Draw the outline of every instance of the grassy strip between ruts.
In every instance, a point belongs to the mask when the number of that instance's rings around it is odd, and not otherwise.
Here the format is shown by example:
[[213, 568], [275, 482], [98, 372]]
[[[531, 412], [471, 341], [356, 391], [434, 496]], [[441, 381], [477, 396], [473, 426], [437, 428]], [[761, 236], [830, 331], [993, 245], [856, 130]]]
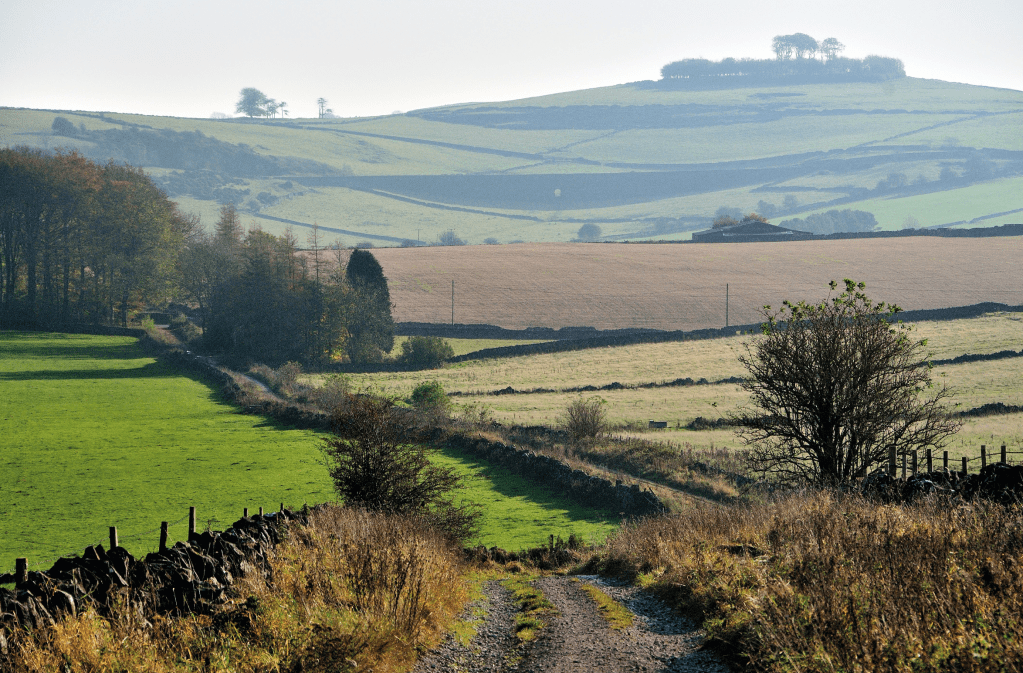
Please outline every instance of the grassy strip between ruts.
[[532, 575], [517, 575], [504, 580], [505, 587], [511, 591], [513, 598], [518, 606], [515, 622], [516, 635], [521, 642], [533, 641], [537, 636], [540, 630], [546, 626], [545, 618], [557, 614], [554, 605], [544, 596], [543, 592], [532, 583], [537, 577]]
[[633, 623], [633, 613], [596, 586], [582, 581], [577, 578], [572, 579], [580, 583], [580, 587], [596, 604], [600, 612], [613, 630], [621, 630], [630, 627]]

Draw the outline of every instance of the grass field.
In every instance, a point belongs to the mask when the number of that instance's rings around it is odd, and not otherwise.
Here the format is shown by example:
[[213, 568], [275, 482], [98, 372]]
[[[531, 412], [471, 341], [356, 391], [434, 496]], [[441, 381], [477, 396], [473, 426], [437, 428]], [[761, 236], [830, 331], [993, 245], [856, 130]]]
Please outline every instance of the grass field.
[[[647, 237], [651, 218], [707, 218], [721, 205], [751, 211], [762, 198], [779, 206], [785, 194], [798, 196], [803, 205], [788, 214], [805, 216], [823, 202], [851, 195], [896, 171], [933, 182], [944, 165], [966, 174], [970, 156], [994, 169], [990, 176], [964, 187], [933, 183], [947, 191], [895, 199], [875, 198], [839, 206], [871, 210], [885, 229], [900, 228], [909, 215], [925, 225], [981, 218], [1013, 208], [1019, 162], [1003, 152], [1023, 149], [1023, 92], [912, 78], [888, 82], [759, 87], [709, 90], [674, 90], [643, 82], [485, 104], [464, 104], [371, 118], [335, 119], [185, 119], [114, 113], [0, 109], [0, 146], [26, 145], [49, 150], [72, 146], [103, 162], [121, 146], [95, 135], [75, 139], [51, 134], [51, 123], [58, 114], [90, 133], [132, 128], [195, 133], [266, 156], [310, 160], [320, 165], [257, 178], [250, 172], [215, 169], [250, 193], [239, 202], [245, 220], [279, 235], [287, 224], [255, 217], [256, 195], [266, 191], [283, 199], [260, 212], [296, 222], [411, 240], [436, 241], [439, 233], [452, 229], [472, 244], [493, 237], [503, 243], [573, 240], [582, 219], [598, 222], [607, 236]], [[641, 191], [607, 201], [605, 191], [593, 189], [583, 204], [556, 206], [540, 197], [549, 190], [521, 195], [513, 209], [472, 207], [473, 191], [435, 193], [414, 204], [400, 185], [389, 195], [333, 187], [282, 189], [282, 181], [333, 172], [362, 176], [490, 176], [619, 174], [682, 166], [749, 168], [763, 158], [772, 166], [795, 168], [783, 179], [763, 175], [730, 187], [724, 182], [670, 198]], [[201, 214], [208, 226], [215, 220], [219, 197], [205, 195], [199, 200], [185, 191], [173, 195], [185, 210]], [[204, 164], [203, 156], [172, 166], [152, 152], [143, 155], [154, 175]], [[666, 227], [655, 239], [675, 239], [700, 221]], [[364, 238], [324, 232], [326, 240], [352, 246]], [[977, 220], [980, 225], [1002, 224], [1014, 216]]]
[[989, 301], [1015, 305], [1023, 304], [1023, 286], [1016, 271], [1023, 247], [1023, 237], [948, 239], [914, 238], [687, 245], [634, 244], [630, 245], [573, 244], [383, 249], [374, 252], [390, 282], [396, 321], [446, 322], [451, 314], [451, 281], [455, 282], [455, 322], [496, 324], [507, 328], [585, 326], [617, 328], [698, 329], [725, 325], [725, 288], [729, 286], [729, 324], [757, 323], [759, 309], [766, 304], [777, 306], [785, 299], [820, 299], [827, 293], [827, 282], [847, 277], [866, 282], [871, 298], [896, 302], [906, 310], [960, 306]]
[[[542, 388], [555, 390], [590, 385], [600, 387], [616, 382], [626, 385], [657, 383], [685, 377], [715, 381], [745, 373], [736, 358], [749, 335], [728, 338], [640, 345], [462, 362], [429, 371], [351, 375], [354, 386], [406, 398], [415, 386], [425, 381], [437, 381], [448, 391], [462, 394], [451, 398], [455, 405], [483, 405], [500, 423], [558, 426], [567, 404], [576, 399], [596, 396], [605, 399], [608, 418], [616, 434], [707, 449], [740, 447], [734, 433], [727, 429], [692, 431], [683, 427], [698, 417], [717, 420], [745, 403], [747, 398], [736, 384], [723, 384], [599, 391], [591, 393], [550, 392], [493, 396], [485, 394], [509, 386], [521, 391]], [[926, 349], [933, 359], [947, 359], [967, 353], [980, 354], [1023, 349], [1023, 313], [998, 313], [970, 319], [915, 323], [915, 338], [927, 339]], [[1023, 358], [935, 366], [933, 376], [936, 385], [949, 385], [956, 393], [953, 401], [963, 410], [994, 402], [1023, 406]], [[952, 459], [979, 457], [981, 444], [990, 447], [1005, 444], [1023, 451], [1023, 413], [968, 419], [948, 448]], [[648, 430], [648, 420], [668, 421], [668, 429]], [[314, 383], [319, 377], [312, 375], [307, 379]]]
[[[132, 338], [1, 332], [0, 337], [0, 425], [5, 443], [0, 472], [0, 572], [11, 569], [15, 556], [27, 556], [31, 569], [46, 565], [60, 554], [79, 553], [87, 544], [106, 543], [108, 526], [117, 526], [124, 546], [137, 555], [156, 549], [160, 521], [171, 521], [171, 541], [185, 537], [188, 506], [196, 506], [200, 526], [222, 530], [242, 515], [242, 507], [276, 509], [281, 501], [292, 507], [334, 499], [333, 489], [320, 460], [317, 433], [286, 428], [260, 417], [241, 414], [208, 387], [146, 356]], [[501, 470], [450, 453], [437, 458], [469, 475], [484, 470], [491, 478], [473, 480], [468, 496], [485, 506], [482, 542], [515, 548], [540, 542], [551, 533], [573, 532], [592, 539], [603, 537], [614, 525], [606, 516], [576, 507]]]

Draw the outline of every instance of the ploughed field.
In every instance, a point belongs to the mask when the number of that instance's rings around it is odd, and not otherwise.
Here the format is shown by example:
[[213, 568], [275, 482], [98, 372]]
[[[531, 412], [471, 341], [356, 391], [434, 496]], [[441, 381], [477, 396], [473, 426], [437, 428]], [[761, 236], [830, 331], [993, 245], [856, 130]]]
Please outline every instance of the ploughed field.
[[[288, 428], [265, 418], [241, 413], [206, 385], [145, 354], [133, 338], [41, 333], [0, 332], [0, 556], [0, 573], [12, 570], [16, 556], [28, 557], [30, 570], [48, 566], [61, 554], [80, 553], [87, 544], [107, 544], [108, 526], [118, 526], [121, 544], [137, 555], [156, 550], [161, 520], [171, 522], [170, 543], [186, 537], [188, 506], [197, 506], [198, 528], [224, 529], [241, 516], [243, 508], [275, 510], [282, 501], [292, 508], [335, 499], [319, 450], [320, 434]], [[550, 532], [598, 540], [615, 527], [614, 515], [580, 507], [510, 473], [449, 450], [435, 458], [471, 477], [465, 497], [485, 505], [481, 542], [516, 549], [541, 542]]]
[[1023, 289], [1017, 269], [1023, 250], [1023, 237], [960, 239], [911, 237], [907, 238], [761, 243], [662, 245], [654, 244], [611, 245], [578, 243], [382, 249], [373, 251], [388, 277], [396, 321], [444, 323], [452, 321], [452, 280], [454, 284], [454, 323], [491, 324], [508, 328], [586, 326], [602, 329], [648, 328], [665, 330], [719, 328], [726, 324], [726, 284], [728, 291], [728, 325], [756, 324], [763, 305], [779, 306], [783, 300], [816, 300], [825, 297], [828, 281], [849, 278], [865, 282], [871, 298], [895, 302], [907, 310], [946, 308], [992, 301], [1016, 306], [1023, 303]]

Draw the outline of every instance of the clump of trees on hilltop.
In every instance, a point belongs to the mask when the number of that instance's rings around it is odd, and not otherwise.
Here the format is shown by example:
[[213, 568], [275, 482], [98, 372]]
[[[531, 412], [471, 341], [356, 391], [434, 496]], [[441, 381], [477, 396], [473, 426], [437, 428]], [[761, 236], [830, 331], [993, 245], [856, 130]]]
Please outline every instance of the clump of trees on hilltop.
[[859, 60], [839, 56], [845, 46], [835, 38], [828, 38], [820, 42], [805, 33], [776, 36], [771, 43], [776, 59], [728, 58], [718, 61], [696, 58], [676, 61], [663, 66], [661, 70], [662, 80], [678, 84], [705, 84], [741, 81], [747, 84], [782, 81], [792, 83], [808, 83], [852, 81], [883, 81], [905, 77], [904, 66], [900, 59], [871, 55]]

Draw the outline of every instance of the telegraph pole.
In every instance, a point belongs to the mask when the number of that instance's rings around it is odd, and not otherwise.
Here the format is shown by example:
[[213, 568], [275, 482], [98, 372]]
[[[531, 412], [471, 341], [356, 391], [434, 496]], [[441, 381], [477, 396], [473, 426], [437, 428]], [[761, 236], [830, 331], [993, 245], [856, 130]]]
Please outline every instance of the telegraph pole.
[[727, 328], [729, 325], [729, 284], [726, 283], [726, 314], [725, 327]]
[[454, 315], [455, 305], [454, 300], [455, 286], [455, 282], [456, 281], [452, 280], [451, 285], [451, 324], [454, 325]]

